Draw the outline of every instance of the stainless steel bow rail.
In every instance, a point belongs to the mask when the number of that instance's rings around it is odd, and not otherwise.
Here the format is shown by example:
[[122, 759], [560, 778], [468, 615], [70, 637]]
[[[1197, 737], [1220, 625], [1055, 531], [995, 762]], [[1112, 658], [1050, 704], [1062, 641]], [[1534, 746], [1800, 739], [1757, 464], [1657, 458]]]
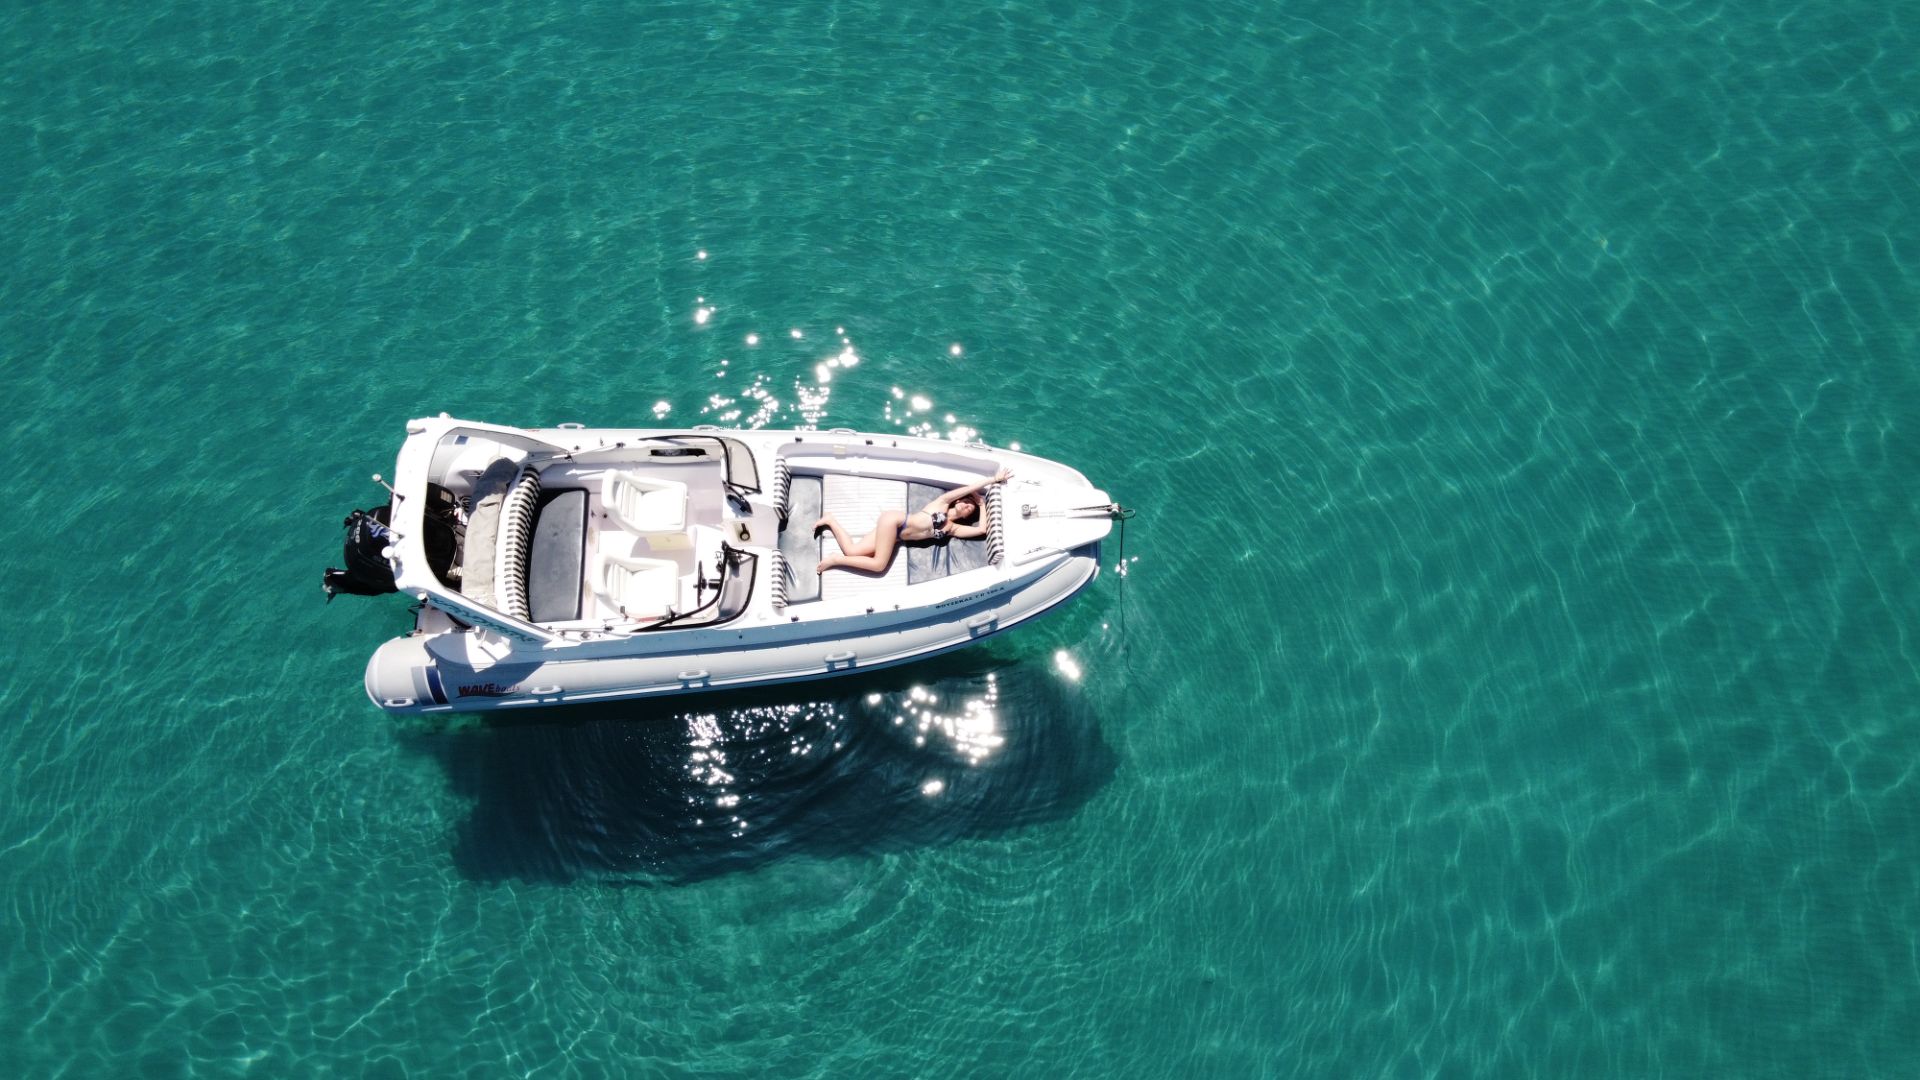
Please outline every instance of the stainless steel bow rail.
[[1022, 504], [1021, 515], [1024, 519], [1058, 517], [1079, 517], [1101, 515], [1107, 516], [1115, 520], [1124, 521], [1135, 516], [1136, 511], [1116, 503], [1106, 503], [1074, 508], [1051, 510], [1043, 510], [1032, 504]]

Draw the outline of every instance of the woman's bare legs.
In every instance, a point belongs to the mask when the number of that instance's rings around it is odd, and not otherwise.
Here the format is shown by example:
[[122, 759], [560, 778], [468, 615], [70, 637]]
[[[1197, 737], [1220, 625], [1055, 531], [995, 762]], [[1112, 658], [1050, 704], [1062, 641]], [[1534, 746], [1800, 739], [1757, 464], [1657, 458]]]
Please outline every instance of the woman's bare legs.
[[825, 514], [814, 526], [816, 532], [823, 527], [830, 529], [843, 554], [825, 556], [816, 568], [818, 573], [836, 567], [876, 572], [886, 571], [898, 545], [898, 530], [906, 516], [903, 511], [891, 510], [881, 514], [872, 532], [857, 539], [851, 538], [832, 514]]
[[814, 524], [813, 530], [816, 534], [823, 528], [830, 529], [842, 552], [851, 555], [868, 555], [873, 553], [873, 548], [869, 541], [871, 536], [864, 536], [856, 540], [849, 535], [832, 513], [826, 513]]

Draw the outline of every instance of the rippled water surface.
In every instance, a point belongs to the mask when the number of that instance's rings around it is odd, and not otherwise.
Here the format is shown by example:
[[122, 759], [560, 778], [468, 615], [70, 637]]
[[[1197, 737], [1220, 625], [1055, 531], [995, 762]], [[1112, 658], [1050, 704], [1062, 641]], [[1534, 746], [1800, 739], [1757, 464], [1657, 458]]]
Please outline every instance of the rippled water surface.
[[[0, 732], [0, 1058], [18, 1076], [1902, 1077], [1920, 1074], [1920, 498], [1920, 20], [1902, 4], [1157, 4], [331, 3], [17, 4], [0, 16], [1, 357], [14, 481], [0, 602], [11, 622]], [[400, 601], [319, 602], [341, 515], [370, 501], [410, 415], [440, 412], [506, 422], [809, 424], [978, 437], [1072, 462], [1139, 512], [1098, 583], [1063, 613], [947, 660], [864, 679], [491, 724], [395, 722], [361, 695], [364, 657], [408, 621]]]

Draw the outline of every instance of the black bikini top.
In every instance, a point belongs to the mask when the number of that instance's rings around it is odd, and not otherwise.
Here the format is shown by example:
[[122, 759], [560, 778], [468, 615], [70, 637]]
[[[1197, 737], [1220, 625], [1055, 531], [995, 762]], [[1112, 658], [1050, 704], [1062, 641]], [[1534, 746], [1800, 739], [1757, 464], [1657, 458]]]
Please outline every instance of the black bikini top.
[[947, 517], [945, 513], [936, 512], [931, 514], [932, 526], [932, 538], [937, 541], [943, 541], [947, 539], [946, 533]]

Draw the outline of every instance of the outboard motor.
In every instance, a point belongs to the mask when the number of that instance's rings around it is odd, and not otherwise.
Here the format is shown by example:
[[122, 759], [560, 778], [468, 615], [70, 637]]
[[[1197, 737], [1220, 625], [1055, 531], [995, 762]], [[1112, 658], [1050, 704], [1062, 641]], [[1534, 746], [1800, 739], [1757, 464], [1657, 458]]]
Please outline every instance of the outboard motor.
[[396, 592], [397, 588], [391, 566], [383, 553], [391, 542], [392, 534], [387, 524], [390, 519], [390, 506], [382, 505], [368, 510], [354, 510], [343, 522], [345, 533], [343, 557], [346, 569], [327, 568], [323, 577], [323, 589], [329, 602], [339, 592], [368, 596]]
[[[384, 553], [395, 537], [390, 528], [391, 504], [383, 504], [366, 510], [355, 510], [343, 521], [345, 570], [328, 567], [323, 577], [323, 589], [329, 602], [338, 592], [359, 595], [379, 595], [398, 591], [391, 566]], [[458, 499], [441, 485], [428, 483], [423, 521], [425, 554], [429, 568], [446, 586], [457, 587], [465, 535], [464, 512]]]

